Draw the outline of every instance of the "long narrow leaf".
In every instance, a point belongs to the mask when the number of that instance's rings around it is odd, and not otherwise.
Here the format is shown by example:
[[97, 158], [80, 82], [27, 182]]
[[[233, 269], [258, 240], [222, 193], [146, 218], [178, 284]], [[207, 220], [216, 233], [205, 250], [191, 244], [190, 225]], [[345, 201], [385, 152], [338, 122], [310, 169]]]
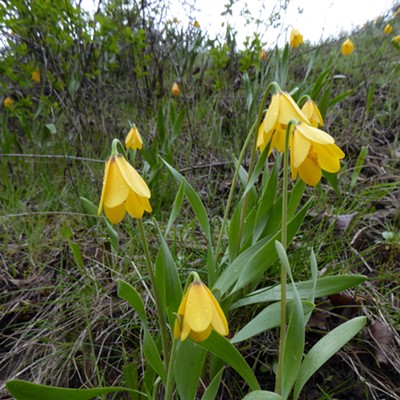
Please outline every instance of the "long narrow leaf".
[[280, 395], [273, 392], [258, 390], [260, 391], [255, 391], [251, 392], [244, 397], [243, 400], [283, 400], [283, 399]]

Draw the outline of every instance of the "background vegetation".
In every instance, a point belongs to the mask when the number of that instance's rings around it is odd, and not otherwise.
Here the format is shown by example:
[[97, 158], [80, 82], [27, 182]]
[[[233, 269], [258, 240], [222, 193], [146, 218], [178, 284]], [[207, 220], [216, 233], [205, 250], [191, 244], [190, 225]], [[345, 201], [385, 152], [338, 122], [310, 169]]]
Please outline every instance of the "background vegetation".
[[[125, 138], [131, 121], [137, 125], [145, 142], [144, 151], [137, 156], [152, 192], [153, 217], [161, 224], [167, 221], [177, 187], [159, 159], [159, 154], [184, 175], [201, 195], [218, 230], [233, 168], [232, 154], [237, 154], [255, 118], [260, 99], [269, 81], [277, 80], [285, 90], [310, 86], [324, 70], [331, 78], [319, 98], [322, 107], [326, 90], [331, 97], [349, 94], [327, 112], [325, 128], [347, 154], [338, 181], [340, 193], [325, 182], [307, 192], [314, 202], [301, 233], [290, 246], [291, 264], [297, 278], [307, 277], [308, 249], [312, 245], [324, 275], [350, 272], [368, 275], [369, 281], [356, 290], [321, 299], [309, 325], [309, 345], [350, 315], [364, 314], [370, 322], [361, 335], [328, 363], [307, 386], [303, 399], [399, 398], [400, 358], [399, 268], [400, 264], [399, 159], [400, 105], [400, 49], [390, 39], [400, 33], [400, 16], [390, 12], [351, 34], [357, 50], [349, 57], [339, 55], [343, 36], [314, 46], [306, 44], [290, 53], [289, 71], [281, 71], [280, 49], [267, 49], [265, 60], [259, 57], [264, 43], [257, 35], [238, 48], [235, 29], [228, 24], [224, 38], [211, 39], [201, 27], [183, 27], [174, 20], [166, 20], [167, 3], [108, 0], [91, 16], [69, 2], [8, 0], [0, 2], [1, 55], [0, 109], [0, 382], [15, 378], [68, 387], [120, 384], [123, 366], [131, 361], [142, 362], [140, 321], [116, 295], [115, 278], [122, 277], [143, 291], [144, 302], [149, 302], [140, 244], [118, 233], [123, 256], [116, 256], [108, 241], [108, 231], [103, 219], [90, 216], [81, 197], [99, 201], [104, 164], [113, 137]], [[201, 274], [207, 249], [188, 206], [168, 239], [182, 274], [196, 268]], [[274, 331], [240, 344], [242, 353], [267, 387], [273, 382], [271, 367], [278, 348]], [[227, 369], [218, 398], [240, 398], [245, 391], [243, 381]], [[254, 309], [238, 310], [228, 317], [233, 332], [246, 322], [246, 313], [255, 313]], [[272, 270], [259, 285], [273, 285], [276, 274]], [[174, 81], [179, 84], [182, 94], [175, 98], [169, 93]], [[382, 29], [390, 21], [394, 33], [385, 36]], [[156, 254], [157, 240], [148, 244]], [[1, 385], [0, 398], [9, 398]], [[127, 217], [126, 229], [135, 230]], [[40, 72], [40, 81], [33, 79], [36, 71]], [[152, 219], [145, 221], [151, 231]]]

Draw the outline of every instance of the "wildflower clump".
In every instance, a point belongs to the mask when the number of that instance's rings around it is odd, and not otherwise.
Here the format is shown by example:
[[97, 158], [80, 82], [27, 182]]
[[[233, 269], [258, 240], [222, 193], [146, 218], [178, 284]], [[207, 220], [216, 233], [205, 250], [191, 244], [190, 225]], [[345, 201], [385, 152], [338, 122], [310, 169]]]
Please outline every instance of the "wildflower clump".
[[183, 341], [189, 336], [193, 341], [200, 342], [206, 340], [213, 329], [222, 336], [228, 335], [229, 331], [227, 320], [219, 304], [212, 293], [197, 275], [189, 286], [178, 310], [177, 317], [174, 326], [174, 337], [176, 341], [179, 337]]
[[118, 153], [113, 155], [107, 159], [105, 168], [102, 193], [98, 210], [98, 216], [103, 209], [107, 218], [113, 223], [116, 224], [122, 220], [127, 212], [134, 218], [142, 218], [144, 211], [151, 212], [152, 210], [149, 200], [151, 196], [150, 191], [146, 183], [138, 173], [126, 160], [123, 155]]

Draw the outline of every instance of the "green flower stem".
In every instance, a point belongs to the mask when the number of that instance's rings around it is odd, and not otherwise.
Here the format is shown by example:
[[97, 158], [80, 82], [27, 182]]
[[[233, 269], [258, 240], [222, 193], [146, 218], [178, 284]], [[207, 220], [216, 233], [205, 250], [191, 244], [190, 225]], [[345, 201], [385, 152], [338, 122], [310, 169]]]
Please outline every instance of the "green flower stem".
[[[287, 305], [286, 292], [286, 281], [287, 279], [285, 267], [281, 263], [280, 278], [281, 291], [280, 330], [279, 351], [277, 375], [275, 387], [275, 392], [279, 394], [281, 393], [281, 387], [283, 371], [283, 355], [286, 338], [286, 309]], [[286, 129], [284, 154], [283, 159], [283, 176], [282, 199], [282, 209], [281, 232], [281, 243], [286, 251], [287, 245], [287, 216], [288, 194], [288, 189], [289, 145], [290, 132], [292, 125], [297, 125], [297, 121], [290, 120]]]
[[[215, 253], [215, 265], [217, 266], [221, 243], [230, 209], [230, 207], [236, 185], [236, 181], [239, 173], [240, 167], [244, 157], [246, 149], [251, 139], [256, 128], [260, 126], [268, 94], [273, 86], [277, 92], [282, 91], [276, 82], [271, 82], [268, 86], [262, 100], [257, 119], [251, 128], [240, 153], [236, 169], [233, 177], [231, 186], [220, 231]], [[256, 140], [255, 138], [252, 150], [248, 176], [248, 182], [250, 179], [254, 168], [256, 149]], [[240, 228], [239, 244], [240, 240], [245, 213], [242, 209]], [[246, 208], [248, 201], [248, 195], [246, 195], [243, 208], [244, 209]]]
[[174, 383], [174, 366], [176, 351], [177, 344], [177, 340], [174, 339], [173, 342], [170, 359], [168, 368], [166, 385], [165, 388], [165, 400], [172, 400], [172, 395]]
[[151, 283], [153, 289], [156, 306], [160, 329], [161, 338], [164, 358], [164, 365], [167, 370], [169, 363], [168, 338], [167, 329], [167, 325], [165, 315], [161, 307], [161, 301], [159, 297], [159, 293], [157, 289], [156, 281], [151, 259], [143, 226], [142, 220], [138, 218], [138, 224], [141, 236], [144, 251], [146, 260], [146, 264], [148, 272], [150, 277]]
[[114, 140], [113, 138], [112, 147], [111, 156], [113, 156], [119, 153], [123, 154], [123, 155], [127, 160], [127, 155], [124, 147], [120, 141], [120, 140], [115, 138]]

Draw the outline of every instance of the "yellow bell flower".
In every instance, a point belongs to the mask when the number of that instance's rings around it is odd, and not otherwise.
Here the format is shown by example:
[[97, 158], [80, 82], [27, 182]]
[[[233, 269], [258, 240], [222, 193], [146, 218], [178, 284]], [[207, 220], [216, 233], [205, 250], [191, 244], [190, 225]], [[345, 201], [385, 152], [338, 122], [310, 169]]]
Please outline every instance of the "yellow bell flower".
[[200, 28], [200, 25], [198, 21], [196, 19], [193, 25], [195, 28]]
[[260, 59], [262, 60], [266, 60], [267, 56], [267, 54], [265, 50], [263, 48], [260, 53]]
[[134, 150], [138, 149], [142, 149], [142, 144], [143, 144], [141, 136], [136, 126], [137, 125], [133, 125], [128, 134], [125, 140], [125, 144], [126, 148], [131, 148]]
[[227, 320], [219, 304], [212, 293], [204, 283], [198, 277], [190, 284], [178, 310], [178, 315], [174, 325], [174, 337], [176, 341], [180, 337], [182, 342], [189, 336], [193, 341], [200, 342], [206, 340], [211, 333], [212, 329], [224, 336], [228, 335], [229, 331]]
[[389, 35], [393, 30], [393, 28], [391, 24], [387, 24], [384, 28], [384, 31], [385, 35]]
[[284, 151], [286, 128], [290, 120], [293, 119], [298, 122], [302, 121], [310, 124], [310, 122], [307, 117], [293, 100], [289, 93], [285, 92], [277, 92], [272, 97], [271, 102], [263, 121], [259, 128], [258, 133], [256, 146], [262, 152], [271, 140], [270, 153], [274, 147], [280, 152]]
[[344, 158], [345, 154], [338, 146], [334, 144], [334, 139], [328, 134], [320, 130], [305, 123], [301, 122], [295, 127], [291, 140], [290, 146], [291, 150], [290, 157], [290, 162], [292, 179], [295, 180], [298, 172], [301, 179], [306, 183], [311, 186], [317, 185], [321, 178], [322, 174], [322, 170], [332, 173], [337, 173], [340, 169], [340, 159]]
[[37, 84], [39, 84], [41, 80], [41, 76], [39, 71], [36, 70], [31, 73], [31, 77], [32, 81], [33, 81]]
[[323, 126], [324, 122], [318, 107], [313, 100], [309, 99], [308, 99], [301, 109], [301, 110], [304, 114], [309, 120], [314, 127]]
[[181, 93], [179, 86], [176, 82], [174, 82], [172, 87], [171, 92], [173, 96], [179, 96]]
[[134, 218], [142, 218], [144, 211], [151, 212], [152, 210], [149, 200], [151, 193], [146, 183], [138, 173], [126, 160], [122, 154], [117, 154], [108, 158], [106, 162], [105, 169], [102, 192], [98, 212], [99, 216], [104, 207], [105, 215], [113, 224], [117, 224], [124, 218], [126, 211]]
[[349, 39], [348, 39], [342, 44], [341, 51], [343, 55], [348, 55], [352, 54], [355, 48], [354, 43]]
[[14, 104], [14, 100], [12, 98], [8, 97], [6, 97], [3, 102], [4, 107], [8, 108], [12, 108], [13, 104]]
[[304, 43], [303, 41], [303, 37], [299, 31], [293, 28], [290, 34], [290, 46], [295, 48], [299, 47], [299, 45]]
[[400, 35], [395, 35], [397, 36], [394, 36], [392, 40], [395, 44], [399, 44], [400, 42]]

